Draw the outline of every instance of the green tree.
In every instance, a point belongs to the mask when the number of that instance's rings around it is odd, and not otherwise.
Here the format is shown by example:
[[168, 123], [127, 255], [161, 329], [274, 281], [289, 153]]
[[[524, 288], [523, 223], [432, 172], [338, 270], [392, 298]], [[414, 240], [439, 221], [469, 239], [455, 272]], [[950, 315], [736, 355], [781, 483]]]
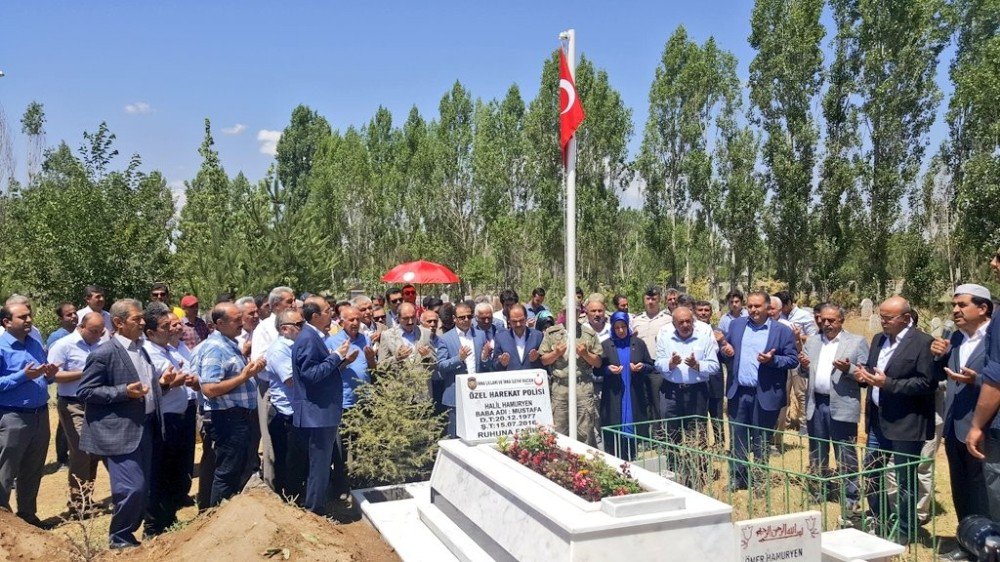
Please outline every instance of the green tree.
[[331, 128], [326, 119], [305, 105], [299, 105], [293, 110], [290, 123], [283, 131], [276, 147], [277, 179], [287, 194], [282, 197], [285, 201], [289, 212], [295, 212], [307, 200], [306, 179], [314, 164], [315, 155], [321, 143], [331, 135]]
[[27, 138], [28, 143], [27, 156], [27, 178], [29, 185], [40, 171], [45, 147], [45, 132], [44, 128], [45, 116], [43, 105], [37, 101], [33, 101], [28, 106], [21, 120], [22, 132]]
[[819, 20], [824, 2], [820, 0], [756, 0], [751, 19], [750, 45], [758, 51], [750, 66], [750, 98], [755, 110], [756, 119], [765, 133], [763, 152], [767, 186], [773, 193], [771, 200], [773, 227], [768, 233], [768, 242], [775, 260], [778, 277], [788, 282], [790, 290], [797, 291], [805, 264], [802, 259], [807, 253], [791, 250], [797, 247], [808, 247], [812, 240], [807, 219], [811, 198], [813, 169], [816, 164], [816, 146], [819, 135], [811, 107], [821, 88], [823, 58], [820, 44], [825, 32]]

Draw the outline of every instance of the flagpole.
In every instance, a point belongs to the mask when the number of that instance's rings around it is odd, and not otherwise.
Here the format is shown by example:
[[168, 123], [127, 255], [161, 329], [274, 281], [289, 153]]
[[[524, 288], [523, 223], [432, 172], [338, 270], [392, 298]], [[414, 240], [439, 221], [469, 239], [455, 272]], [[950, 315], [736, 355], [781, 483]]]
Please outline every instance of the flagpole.
[[[568, 399], [569, 437], [577, 440], [577, 369], [576, 330], [577, 314], [575, 297], [576, 289], [576, 255], [576, 164], [577, 142], [575, 133], [568, 145], [566, 164], [566, 239], [565, 254], [566, 286], [566, 321], [569, 386]], [[561, 32], [559, 38], [567, 41], [567, 63], [575, 84], [575, 28]]]

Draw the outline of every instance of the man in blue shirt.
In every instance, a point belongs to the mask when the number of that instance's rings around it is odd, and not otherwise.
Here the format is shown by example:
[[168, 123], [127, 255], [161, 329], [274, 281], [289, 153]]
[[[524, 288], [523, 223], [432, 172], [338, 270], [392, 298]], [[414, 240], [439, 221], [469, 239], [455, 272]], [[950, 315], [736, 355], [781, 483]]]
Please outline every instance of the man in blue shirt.
[[[730, 372], [727, 384], [728, 412], [732, 430], [731, 454], [737, 459], [746, 460], [749, 449], [753, 451], [755, 464], [766, 464], [769, 433], [765, 429], [775, 429], [781, 408], [786, 404], [786, 387], [788, 370], [798, 367], [798, 354], [792, 329], [778, 322], [773, 322], [768, 315], [770, 296], [761, 290], [749, 294], [747, 300], [748, 316], [732, 320], [722, 353]], [[747, 463], [732, 462], [730, 474], [730, 486], [736, 490], [749, 486]]]
[[265, 354], [267, 366], [264, 372], [269, 382], [268, 391], [271, 406], [269, 410], [268, 431], [274, 452], [274, 491], [285, 498], [297, 497], [302, 501], [307, 473], [308, 452], [307, 445], [293, 424], [292, 390], [293, 379], [292, 346], [302, 331], [305, 323], [300, 311], [286, 309], [275, 315], [275, 323], [279, 336], [270, 346]]
[[29, 337], [33, 324], [31, 312], [26, 304], [14, 304], [0, 308], [0, 324], [6, 331], [0, 338], [0, 508], [11, 511], [9, 499], [16, 478], [17, 516], [32, 525], [43, 527], [36, 514], [36, 501], [50, 435], [47, 402], [48, 398], [47, 385], [59, 369], [46, 361], [46, 354], [39, 340]]
[[[360, 330], [360, 311], [352, 306], [341, 310], [342, 331], [326, 338], [325, 344], [330, 352], [334, 353], [347, 342], [348, 350], [348, 357], [354, 356], [353, 361], [341, 365], [341, 371], [343, 391], [342, 405], [344, 410], [354, 407], [357, 401], [356, 389], [360, 384], [370, 382], [369, 369], [377, 363], [376, 352], [372, 349], [369, 337]], [[344, 501], [350, 490], [347, 477], [346, 466], [351, 436], [338, 431], [338, 442], [334, 452], [333, 480], [334, 494]], [[425, 314], [437, 314], [432, 311], [425, 311]]]
[[212, 311], [212, 319], [216, 329], [201, 345], [197, 367], [204, 400], [203, 408], [211, 422], [210, 433], [215, 445], [216, 464], [209, 506], [213, 507], [241, 491], [258, 464], [257, 450], [260, 438], [260, 428], [257, 416], [257, 395], [255, 376], [266, 367], [266, 359], [258, 358], [248, 364], [235, 340], [242, 330], [242, 312], [234, 303], [217, 304]]
[[[977, 459], [984, 461], [983, 469], [989, 500], [990, 517], [994, 520], [1000, 520], [1000, 416], [995, 415], [1000, 408], [1000, 334], [999, 321], [990, 323], [983, 342], [986, 354], [985, 364], [982, 371], [983, 383], [966, 440], [966, 446], [970, 454]], [[989, 264], [1000, 279], [1000, 247]]]

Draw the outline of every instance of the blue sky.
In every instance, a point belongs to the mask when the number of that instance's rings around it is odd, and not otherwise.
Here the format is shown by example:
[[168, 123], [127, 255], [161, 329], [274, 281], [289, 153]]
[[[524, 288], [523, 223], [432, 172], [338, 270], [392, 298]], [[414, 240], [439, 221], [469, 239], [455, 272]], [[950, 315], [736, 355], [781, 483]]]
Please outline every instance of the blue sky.
[[[512, 83], [518, 84], [526, 101], [535, 96], [543, 60], [557, 44], [557, 33], [572, 26], [577, 30], [578, 50], [608, 72], [611, 81], [632, 109], [636, 133], [630, 145], [635, 154], [646, 117], [648, 89], [667, 38], [682, 23], [699, 43], [711, 36], [738, 57], [743, 81], [754, 53], [747, 44], [752, 0], [684, 2], [671, 0], [654, 2], [347, 2], [290, 1], [280, 2], [6, 2], [0, 41], [0, 104], [13, 131], [19, 132], [19, 118], [30, 100], [44, 103], [48, 145], [65, 140], [74, 148], [81, 144], [83, 130], [94, 130], [103, 119], [117, 135], [117, 148], [124, 157], [138, 151], [148, 169], [160, 169], [175, 188], [197, 172], [204, 117], [210, 117], [223, 163], [230, 175], [243, 170], [252, 181], [262, 177], [273, 160], [265, 142], [286, 126], [292, 109], [301, 102], [313, 107], [339, 129], [366, 123], [380, 104], [388, 108], [398, 124], [414, 103], [426, 118], [436, 117], [438, 101], [457, 78], [479, 99], [501, 98]], [[17, 137], [15, 154], [24, 177], [25, 139]], [[933, 150], [947, 132], [940, 119], [931, 135]], [[940, 66], [943, 74], [951, 55], [949, 50]]]

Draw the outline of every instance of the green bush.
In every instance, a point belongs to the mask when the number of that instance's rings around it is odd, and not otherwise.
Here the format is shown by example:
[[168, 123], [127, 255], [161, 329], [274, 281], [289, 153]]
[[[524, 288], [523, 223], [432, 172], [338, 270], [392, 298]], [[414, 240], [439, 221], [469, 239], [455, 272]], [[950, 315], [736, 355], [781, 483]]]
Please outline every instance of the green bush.
[[340, 430], [350, 439], [350, 458], [348, 467], [353, 487], [366, 487], [404, 483], [428, 478], [437, 452], [437, 441], [442, 438], [446, 417], [434, 414], [434, 405], [428, 393], [429, 372], [424, 366], [407, 362], [382, 364], [372, 372], [372, 382], [360, 385], [356, 390], [358, 397], [356, 405], [345, 412]]

